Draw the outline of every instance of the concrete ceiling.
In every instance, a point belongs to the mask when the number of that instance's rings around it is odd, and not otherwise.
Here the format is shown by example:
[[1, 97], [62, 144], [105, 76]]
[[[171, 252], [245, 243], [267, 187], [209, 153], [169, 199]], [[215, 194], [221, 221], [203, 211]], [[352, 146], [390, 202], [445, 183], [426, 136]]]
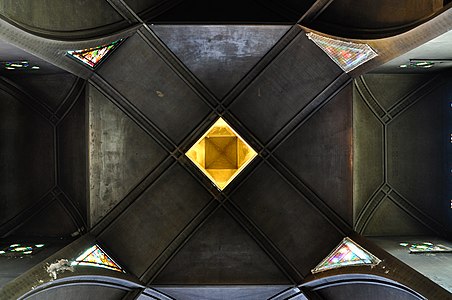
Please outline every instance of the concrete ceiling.
[[[414, 291], [434, 297], [448, 293], [367, 240], [363, 236], [433, 235], [447, 237], [451, 230], [450, 215], [445, 211], [444, 190], [448, 188], [444, 167], [448, 160], [443, 134], [448, 128], [445, 121], [451, 93], [448, 73], [420, 74], [371, 74], [354, 78], [343, 71], [309, 39], [296, 21], [320, 29], [325, 19], [361, 34], [363, 30], [333, 13], [341, 9], [341, 1], [242, 1], [225, 4], [205, 1], [103, 1], [84, 15], [88, 1], [72, 2], [69, 8], [54, 0], [45, 0], [51, 11], [26, 6], [24, 1], [2, 1], [0, 12], [3, 24], [2, 60], [25, 59], [44, 65], [39, 74], [2, 72], [1, 95], [2, 178], [1, 187], [0, 233], [7, 241], [61, 238], [72, 243], [46, 260], [47, 264], [64, 257], [70, 259], [96, 241], [126, 270], [125, 274], [85, 267], [51, 282], [42, 263], [0, 291], [5, 297], [28, 292], [31, 299], [105, 295], [112, 299], [185, 298], [206, 296], [206, 286], [225, 286], [231, 290], [216, 289], [211, 298], [223, 299], [226, 292], [248, 299], [267, 297], [298, 299], [348, 299], [352, 290], [363, 297], [419, 299]], [[219, 190], [184, 154], [220, 116], [259, 154], [224, 190]], [[358, 267], [359, 272], [392, 279], [390, 283], [367, 278], [359, 284], [328, 286], [310, 272], [345, 236], [351, 236], [385, 262], [375, 268]], [[120, 37], [127, 39], [94, 71], [65, 56], [65, 50], [100, 45]], [[440, 13], [443, 4], [423, 5], [398, 21], [382, 19], [368, 20], [384, 36], [396, 22], [400, 28], [433, 13]], [[85, 285], [95, 276], [103, 276], [91, 292]], [[386, 3], [374, 10], [375, 14], [395, 7]], [[196, 8], [214, 5], [213, 15]], [[33, 292], [38, 277], [46, 283]], [[346, 268], [329, 275], [353, 272]], [[223, 24], [196, 24], [212, 22], [213, 18]], [[349, 10], [359, 20], [359, 11]], [[16, 46], [37, 54], [28, 54]], [[55, 64], [73, 73], [62, 71]]]
[[339, 0], [341, 1], [333, 1], [314, 21], [312, 26], [322, 32], [342, 37], [367, 39], [372, 38], [381, 38], [391, 36], [405, 32], [419, 25], [432, 17], [439, 12], [443, 10], [447, 3], [442, 0], [430, 0], [424, 1], [412, 0], [390, 1], [392, 0], [368, 1]]
[[[437, 37], [422, 45], [378, 67], [373, 70], [372, 73], [415, 73], [417, 74], [441, 72], [452, 68], [452, 31], [448, 31], [448, 32]], [[410, 62], [414, 59], [413, 63], [425, 61], [434, 63], [431, 67], [413, 66]]]

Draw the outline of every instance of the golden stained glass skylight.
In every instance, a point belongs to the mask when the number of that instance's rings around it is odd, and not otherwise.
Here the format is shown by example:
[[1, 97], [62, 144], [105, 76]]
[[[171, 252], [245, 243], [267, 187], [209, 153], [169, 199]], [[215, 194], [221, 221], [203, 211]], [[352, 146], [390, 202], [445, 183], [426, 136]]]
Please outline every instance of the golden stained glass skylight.
[[211, 128], [186, 152], [187, 157], [222, 191], [258, 154], [221, 118], [220, 117]]

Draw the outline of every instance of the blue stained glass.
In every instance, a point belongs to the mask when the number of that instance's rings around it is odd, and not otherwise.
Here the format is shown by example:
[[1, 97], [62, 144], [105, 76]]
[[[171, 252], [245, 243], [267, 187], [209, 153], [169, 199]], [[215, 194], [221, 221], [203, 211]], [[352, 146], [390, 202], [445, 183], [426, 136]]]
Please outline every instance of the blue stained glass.
[[107, 255], [98, 245], [94, 245], [81, 254], [72, 264], [73, 266], [78, 265], [82, 265], [98, 267], [105, 268], [121, 272], [123, 272], [122, 268]]
[[409, 245], [409, 252], [412, 253], [429, 253], [452, 252], [452, 248], [441, 244], [436, 244], [429, 242], [418, 242], [410, 244], [408, 243], [403, 242], [403, 243], [398, 244], [403, 247], [408, 247]]
[[35, 254], [41, 248], [45, 246], [44, 244], [34, 244], [26, 243], [22, 244], [16, 243], [17, 244], [12, 244], [0, 250], [0, 255], [14, 257], [25, 255]]
[[376, 265], [381, 262], [379, 259], [363, 248], [354, 242], [349, 238], [346, 237], [330, 254], [311, 271], [313, 274], [316, 273], [336, 268], [348, 266], [365, 265]]

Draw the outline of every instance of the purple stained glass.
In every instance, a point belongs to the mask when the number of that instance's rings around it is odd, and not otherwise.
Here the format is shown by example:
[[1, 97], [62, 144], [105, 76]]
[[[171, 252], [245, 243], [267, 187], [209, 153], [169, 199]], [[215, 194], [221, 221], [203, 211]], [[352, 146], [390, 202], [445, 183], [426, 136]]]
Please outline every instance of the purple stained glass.
[[312, 271], [312, 273], [316, 273], [331, 269], [347, 266], [364, 265], [376, 265], [381, 261], [366, 250], [348, 238], [344, 238], [342, 242], [321, 262]]

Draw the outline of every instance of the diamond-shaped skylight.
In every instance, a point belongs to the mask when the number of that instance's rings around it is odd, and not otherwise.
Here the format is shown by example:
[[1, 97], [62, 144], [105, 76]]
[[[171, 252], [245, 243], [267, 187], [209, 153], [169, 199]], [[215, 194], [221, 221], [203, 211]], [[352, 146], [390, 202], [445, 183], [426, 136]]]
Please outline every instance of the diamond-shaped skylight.
[[222, 191], [247, 165], [248, 165], [257, 154], [222, 118], [219, 118], [211, 128], [186, 152], [187, 157]]
[[310, 39], [319, 47], [342, 69], [346, 72], [349, 72], [356, 68], [362, 64], [372, 59], [378, 55], [369, 45], [362, 43], [356, 43], [339, 40], [334, 39], [318, 35], [311, 32], [307, 34], [308, 38]]

